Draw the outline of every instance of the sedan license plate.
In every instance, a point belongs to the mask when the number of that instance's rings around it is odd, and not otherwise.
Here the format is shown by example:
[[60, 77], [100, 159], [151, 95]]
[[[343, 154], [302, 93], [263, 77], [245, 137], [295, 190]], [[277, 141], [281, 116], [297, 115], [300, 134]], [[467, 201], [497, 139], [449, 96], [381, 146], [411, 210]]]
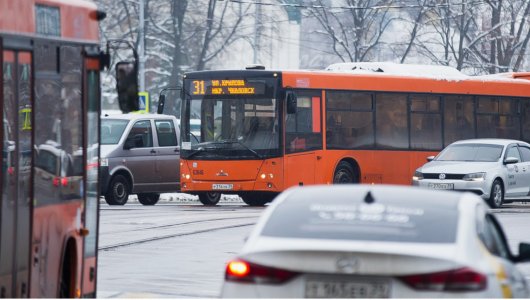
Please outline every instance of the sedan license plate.
[[452, 183], [429, 183], [428, 186], [428, 188], [434, 189], [447, 190], [454, 189], [454, 184]]
[[390, 285], [388, 281], [376, 281], [369, 280], [365, 281], [306, 281], [305, 294], [306, 298], [390, 298]]
[[212, 184], [212, 189], [215, 190], [232, 190], [233, 188], [233, 184]]

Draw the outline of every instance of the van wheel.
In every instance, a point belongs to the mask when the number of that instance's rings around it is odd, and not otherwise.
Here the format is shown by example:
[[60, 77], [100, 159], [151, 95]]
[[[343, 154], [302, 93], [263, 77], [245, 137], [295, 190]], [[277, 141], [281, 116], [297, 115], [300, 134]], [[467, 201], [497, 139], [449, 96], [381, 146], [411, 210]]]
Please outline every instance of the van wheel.
[[489, 203], [491, 208], [499, 208], [502, 206], [504, 199], [504, 192], [502, 184], [500, 180], [498, 179], [497, 179], [493, 182], [490, 194]]
[[155, 193], [141, 193], [136, 196], [138, 196], [138, 200], [141, 204], [146, 205], [154, 205], [159, 201], [160, 195], [161, 194]]
[[203, 205], [209, 206], [213, 206], [217, 204], [220, 200], [221, 196], [221, 194], [217, 192], [207, 192], [203, 193], [200, 193], [198, 194], [199, 200]]
[[108, 192], [105, 194], [105, 198], [106, 202], [110, 205], [124, 205], [127, 203], [129, 194], [129, 183], [125, 177], [121, 175], [117, 175], [111, 180]]
[[335, 171], [333, 178], [333, 183], [336, 184], [348, 184], [357, 182], [356, 177], [352, 168], [350, 164], [344, 161], [341, 161], [338, 165]]

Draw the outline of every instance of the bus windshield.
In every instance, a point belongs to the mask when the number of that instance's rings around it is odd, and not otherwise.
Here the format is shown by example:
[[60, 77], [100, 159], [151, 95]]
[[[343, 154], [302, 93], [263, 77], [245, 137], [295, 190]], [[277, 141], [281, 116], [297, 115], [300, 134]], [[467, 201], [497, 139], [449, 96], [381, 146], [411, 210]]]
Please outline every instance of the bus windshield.
[[261, 159], [279, 155], [279, 143], [280, 139], [278, 121], [278, 107], [276, 99], [266, 98], [211, 98], [193, 97], [189, 102], [189, 107], [182, 116], [181, 125], [183, 129], [181, 154], [183, 158], [220, 159]]

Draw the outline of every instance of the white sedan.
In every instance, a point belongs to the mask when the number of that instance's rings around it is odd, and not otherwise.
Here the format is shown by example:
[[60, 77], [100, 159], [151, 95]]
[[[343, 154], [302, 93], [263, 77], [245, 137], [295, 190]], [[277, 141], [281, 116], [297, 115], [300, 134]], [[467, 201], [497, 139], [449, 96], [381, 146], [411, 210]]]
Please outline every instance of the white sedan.
[[515, 201], [526, 201], [530, 199], [530, 144], [518, 140], [498, 139], [474, 139], [455, 142], [448, 146], [435, 157], [428, 157], [429, 162], [417, 169], [412, 179], [412, 185], [433, 189], [446, 189], [472, 192], [480, 196], [488, 202], [492, 208], [499, 208], [503, 203]]
[[522, 274], [514, 265], [519, 262], [530, 260], [530, 244], [521, 243], [518, 257], [511, 254], [501, 227], [482, 199], [474, 194], [430, 190], [411, 187], [376, 185], [335, 185], [303, 187], [290, 189], [279, 195], [265, 211], [238, 256], [227, 264], [221, 298], [373, 298], [416, 297], [439, 298], [473, 298], [530, 297], [529, 290]]

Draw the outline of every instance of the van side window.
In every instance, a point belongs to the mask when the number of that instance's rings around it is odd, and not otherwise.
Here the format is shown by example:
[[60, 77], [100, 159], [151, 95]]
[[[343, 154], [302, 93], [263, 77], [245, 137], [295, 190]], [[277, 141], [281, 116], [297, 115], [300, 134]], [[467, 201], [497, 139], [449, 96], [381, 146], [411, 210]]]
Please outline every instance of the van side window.
[[153, 147], [153, 138], [151, 126], [151, 122], [148, 120], [143, 120], [135, 123], [131, 129], [127, 138], [128, 139], [135, 139], [136, 136], [141, 136], [143, 141], [143, 145], [140, 147], [136, 147], [138, 148], [142, 148]]
[[171, 146], [177, 146], [178, 143], [177, 140], [175, 129], [172, 121], [170, 120], [155, 120], [156, 130], [157, 131], [158, 143], [160, 147]]

